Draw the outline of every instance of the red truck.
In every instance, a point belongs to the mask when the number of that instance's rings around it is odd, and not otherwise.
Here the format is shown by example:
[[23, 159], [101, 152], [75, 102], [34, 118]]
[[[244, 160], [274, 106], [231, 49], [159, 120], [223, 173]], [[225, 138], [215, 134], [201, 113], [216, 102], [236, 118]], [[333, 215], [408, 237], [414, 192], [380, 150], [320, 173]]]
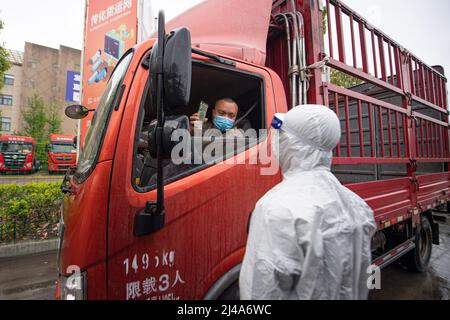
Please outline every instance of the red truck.
[[50, 137], [50, 144], [47, 145], [48, 161], [48, 170], [49, 174], [60, 172], [66, 172], [67, 170], [76, 166], [76, 151], [75, 136], [71, 135], [51, 134]]
[[7, 172], [16, 173], [36, 173], [40, 168], [40, 162], [36, 158], [37, 146], [35, 140], [31, 137], [3, 135], [5, 136], [0, 136], [0, 174], [6, 174]]
[[[230, 0], [226, 1], [205, 1], [172, 21], [165, 27], [171, 32], [165, 36], [164, 16], [160, 14], [158, 39], [145, 41], [127, 52], [117, 66], [96, 111], [74, 177], [66, 175], [62, 187], [66, 195], [62, 208], [57, 296], [62, 299], [208, 299], [237, 298], [239, 269], [245, 252], [248, 224], [256, 201], [281, 180], [280, 174], [261, 174], [268, 164], [248, 161], [264, 149], [260, 148], [268, 139], [262, 130], [254, 144], [247, 143], [215, 161], [200, 161], [196, 164], [172, 164], [166, 159], [174, 149], [170, 135], [178, 128], [186, 128], [187, 116], [196, 112], [201, 101], [211, 104], [223, 97], [232, 97], [240, 106], [240, 118], [246, 118], [255, 130], [268, 129], [275, 112], [285, 112], [297, 104], [323, 104], [336, 111], [342, 123], [342, 139], [334, 154], [333, 171], [345, 185], [366, 200], [374, 211], [378, 231], [373, 239], [373, 264], [381, 268], [400, 258], [406, 267], [419, 272], [427, 270], [433, 243], [439, 244], [439, 231], [432, 214], [433, 209], [447, 210], [450, 194], [448, 110], [446, 80], [442, 68], [429, 66], [338, 0], [327, 0], [324, 8], [319, 0], [251, 0], [247, 1]], [[82, 106], [71, 106], [65, 112], [73, 118], [82, 118], [92, 111]], [[348, 80], [346, 85], [336, 80], [334, 73]], [[243, 163], [227, 162], [243, 157]]]

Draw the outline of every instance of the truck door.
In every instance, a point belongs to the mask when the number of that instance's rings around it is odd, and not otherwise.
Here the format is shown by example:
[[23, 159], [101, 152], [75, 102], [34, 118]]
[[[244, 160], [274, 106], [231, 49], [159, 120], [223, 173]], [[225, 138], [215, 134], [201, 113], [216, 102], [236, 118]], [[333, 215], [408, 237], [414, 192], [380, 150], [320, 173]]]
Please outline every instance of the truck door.
[[[165, 226], [154, 234], [137, 238], [133, 233], [135, 215], [144, 210], [148, 202], [156, 200], [156, 171], [151, 172], [153, 163], [146, 146], [149, 123], [157, 117], [146, 87], [149, 71], [143, 67], [137, 70], [126, 105], [117, 145], [111, 183], [108, 223], [108, 299], [202, 299], [209, 288], [227, 271], [241, 262], [244, 252], [249, 217], [258, 199], [280, 180], [279, 173], [260, 175], [263, 165], [252, 164], [249, 158], [266, 139], [262, 134], [254, 144], [246, 144], [245, 148], [234, 150], [234, 155], [225, 156], [230, 163], [245, 159], [242, 164], [228, 164], [224, 162], [173, 165], [170, 160], [165, 160]], [[234, 68], [194, 58], [191, 100], [188, 106], [180, 109], [179, 114], [190, 116], [198, 110], [201, 100], [209, 104], [208, 118], [211, 122], [211, 110], [218, 99], [231, 98], [239, 105], [238, 117], [245, 118], [245, 123], [257, 132], [268, 127], [275, 112], [275, 102], [270, 74], [264, 69], [239, 63]], [[150, 171], [146, 182], [141, 180], [144, 162]]]

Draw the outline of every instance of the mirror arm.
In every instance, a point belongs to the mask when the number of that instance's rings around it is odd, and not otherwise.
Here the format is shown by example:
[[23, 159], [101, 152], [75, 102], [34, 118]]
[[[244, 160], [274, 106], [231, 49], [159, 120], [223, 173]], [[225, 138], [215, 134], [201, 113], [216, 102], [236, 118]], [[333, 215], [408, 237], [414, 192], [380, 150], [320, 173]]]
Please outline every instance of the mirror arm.
[[[157, 202], [148, 202], [144, 211], [136, 214], [134, 224], [134, 235], [140, 237], [152, 234], [162, 229], [165, 223], [164, 192], [163, 152], [163, 141], [164, 119], [165, 121], [163, 106], [163, 82], [163, 61], [165, 42], [165, 20], [163, 11], [160, 11], [158, 21], [158, 43], [157, 64], [154, 71], [157, 75], [157, 91], [156, 95], [157, 121], [156, 133], [157, 165]], [[151, 82], [151, 76], [149, 76], [148, 81]]]
[[157, 73], [157, 126], [156, 133], [157, 155], [157, 200], [156, 215], [164, 215], [164, 183], [163, 160], [162, 158], [163, 154], [163, 129], [164, 125], [163, 94], [163, 67], [165, 43], [165, 19], [164, 12], [160, 10], [158, 21], [159, 22], [158, 29], [158, 40], [159, 44], [158, 49], [157, 64], [155, 72]]

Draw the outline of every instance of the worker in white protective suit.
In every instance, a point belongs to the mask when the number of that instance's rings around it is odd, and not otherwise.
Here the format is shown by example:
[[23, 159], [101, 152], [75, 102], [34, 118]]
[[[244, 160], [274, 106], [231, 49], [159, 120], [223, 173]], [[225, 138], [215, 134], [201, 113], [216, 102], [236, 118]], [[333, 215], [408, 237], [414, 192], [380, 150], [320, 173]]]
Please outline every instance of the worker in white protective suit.
[[294, 108], [286, 114], [277, 114], [272, 124], [272, 149], [279, 161], [284, 180], [259, 200], [252, 215], [248, 241], [239, 281], [241, 299], [246, 300], [293, 299], [367, 299], [368, 295], [367, 281], [369, 277], [367, 270], [371, 263], [371, 239], [376, 229], [373, 212], [369, 206], [358, 196], [343, 186], [331, 172], [332, 151], [340, 141], [341, 134], [340, 123], [335, 113], [323, 106], [313, 105], [307, 105]]

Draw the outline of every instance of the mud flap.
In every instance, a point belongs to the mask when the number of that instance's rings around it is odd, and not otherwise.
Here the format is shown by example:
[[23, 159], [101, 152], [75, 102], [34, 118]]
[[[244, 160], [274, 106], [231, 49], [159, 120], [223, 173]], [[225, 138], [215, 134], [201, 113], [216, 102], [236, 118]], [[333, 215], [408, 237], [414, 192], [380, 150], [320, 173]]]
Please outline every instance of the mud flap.
[[439, 233], [439, 224], [437, 223], [432, 223], [432, 242], [434, 245], [438, 245], [440, 244]]

